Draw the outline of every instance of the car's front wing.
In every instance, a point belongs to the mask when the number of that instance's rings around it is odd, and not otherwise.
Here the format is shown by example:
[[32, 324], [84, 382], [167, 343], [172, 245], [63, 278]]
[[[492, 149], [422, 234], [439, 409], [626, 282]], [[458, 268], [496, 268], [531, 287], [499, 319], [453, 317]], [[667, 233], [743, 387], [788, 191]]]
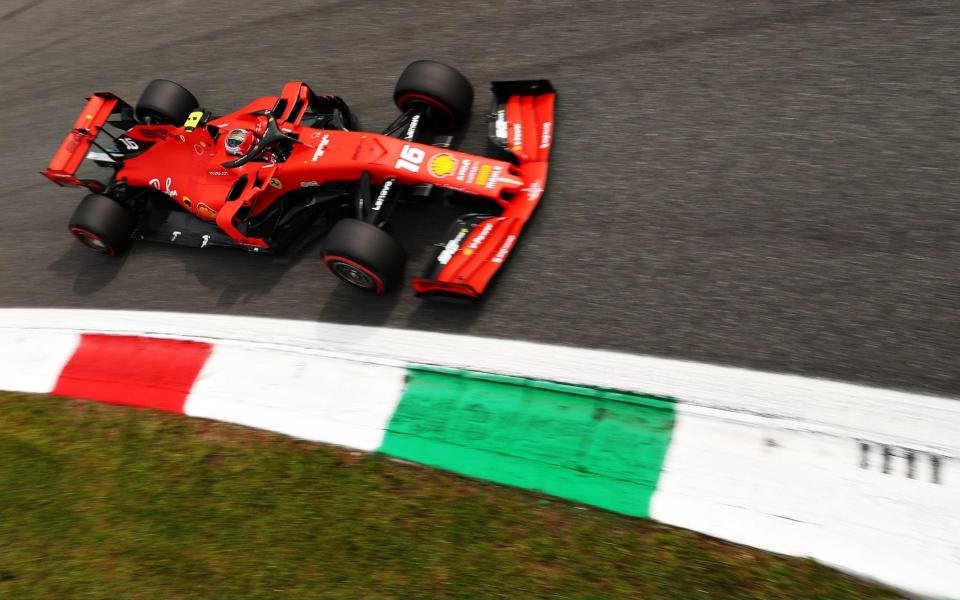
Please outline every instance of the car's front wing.
[[555, 90], [548, 80], [493, 82], [494, 102], [490, 126], [490, 137], [494, 143], [511, 153], [515, 160], [507, 177], [515, 177], [523, 182], [513, 193], [501, 195], [496, 201], [503, 209], [499, 215], [473, 214], [463, 215], [453, 224], [446, 242], [439, 247], [422, 277], [414, 280], [413, 287], [420, 296], [442, 296], [467, 299], [478, 299], [514, 248], [521, 231], [539, 203], [545, 189], [548, 167], [548, 159], [553, 137]]

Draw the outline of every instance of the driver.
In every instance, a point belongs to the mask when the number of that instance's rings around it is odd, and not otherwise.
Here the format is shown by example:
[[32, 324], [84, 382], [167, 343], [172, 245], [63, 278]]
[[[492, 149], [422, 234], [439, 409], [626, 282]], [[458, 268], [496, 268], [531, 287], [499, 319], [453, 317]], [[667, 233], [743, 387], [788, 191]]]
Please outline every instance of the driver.
[[253, 130], [239, 129], [232, 129], [225, 139], [225, 146], [227, 153], [236, 156], [245, 156], [254, 147], [258, 140]]

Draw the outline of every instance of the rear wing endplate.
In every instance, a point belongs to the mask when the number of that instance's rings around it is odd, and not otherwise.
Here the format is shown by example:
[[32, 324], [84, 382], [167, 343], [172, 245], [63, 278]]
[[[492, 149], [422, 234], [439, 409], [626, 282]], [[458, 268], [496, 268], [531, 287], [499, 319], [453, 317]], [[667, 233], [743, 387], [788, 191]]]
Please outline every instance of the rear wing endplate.
[[40, 173], [59, 185], [78, 186], [86, 187], [87, 183], [75, 176], [76, 172], [87, 153], [111, 115], [123, 112], [125, 109], [129, 110], [129, 105], [110, 92], [98, 92], [89, 97], [86, 105], [78, 117], [73, 127], [64, 140], [46, 169]]

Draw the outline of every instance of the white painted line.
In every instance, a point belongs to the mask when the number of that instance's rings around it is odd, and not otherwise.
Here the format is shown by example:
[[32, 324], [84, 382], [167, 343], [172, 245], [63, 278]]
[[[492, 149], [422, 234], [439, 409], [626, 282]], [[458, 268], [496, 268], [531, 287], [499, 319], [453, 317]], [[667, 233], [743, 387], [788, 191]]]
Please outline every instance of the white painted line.
[[681, 398], [685, 404], [716, 410], [716, 418], [748, 420], [759, 418], [779, 419], [792, 428], [869, 438], [873, 441], [936, 450], [952, 456], [960, 456], [960, 402], [950, 399], [803, 377], [616, 352], [428, 332], [263, 318], [155, 312], [49, 309], [1, 309], [0, 330], [29, 326], [44, 330], [80, 332], [85, 331], [197, 339], [218, 343], [239, 343], [382, 364], [422, 363]]

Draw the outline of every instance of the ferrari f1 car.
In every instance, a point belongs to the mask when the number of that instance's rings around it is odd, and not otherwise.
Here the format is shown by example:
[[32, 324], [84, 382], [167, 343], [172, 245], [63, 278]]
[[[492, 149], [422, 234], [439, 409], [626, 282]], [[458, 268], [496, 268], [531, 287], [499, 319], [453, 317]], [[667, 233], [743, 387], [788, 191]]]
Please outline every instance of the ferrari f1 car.
[[[382, 295], [402, 279], [406, 253], [387, 228], [394, 209], [402, 199], [430, 195], [434, 188], [447, 188], [491, 201], [489, 214], [471, 213], [456, 219], [422, 276], [412, 281], [418, 295], [474, 299], [480, 297], [506, 259], [543, 194], [552, 139], [555, 92], [548, 80], [494, 82], [488, 136], [502, 150], [500, 159], [451, 150], [452, 133], [467, 122], [473, 101], [473, 87], [459, 71], [435, 61], [416, 61], [403, 70], [393, 94], [401, 115], [380, 134], [361, 131], [348, 105], [339, 96], [316, 93], [303, 81], [288, 82], [277, 96], [259, 98], [239, 110], [220, 116], [206, 110], [186, 88], [162, 78], [151, 82], [133, 107], [108, 91], [93, 94], [43, 175], [59, 185], [88, 188], [68, 225], [73, 235], [91, 249], [111, 256], [122, 252], [132, 240], [142, 239], [196, 247], [229, 246], [262, 253], [283, 251], [323, 236], [323, 261], [338, 278], [357, 288]], [[77, 176], [84, 158], [112, 171], [107, 178], [94, 179]]]

